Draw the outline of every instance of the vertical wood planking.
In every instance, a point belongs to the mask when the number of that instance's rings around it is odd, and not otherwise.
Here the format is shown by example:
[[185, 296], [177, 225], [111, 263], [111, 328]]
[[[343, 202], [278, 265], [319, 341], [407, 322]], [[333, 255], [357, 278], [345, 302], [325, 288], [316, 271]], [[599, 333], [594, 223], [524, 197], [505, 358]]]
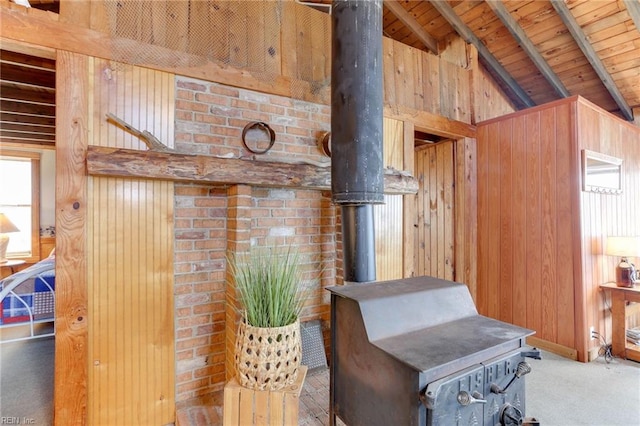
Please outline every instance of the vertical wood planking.
[[525, 132], [526, 160], [525, 169], [527, 186], [526, 199], [527, 208], [526, 213], [526, 227], [528, 235], [525, 241], [527, 256], [526, 278], [527, 294], [527, 326], [539, 333], [541, 329], [541, 312], [542, 308], [541, 279], [542, 272], [541, 267], [541, 252], [542, 240], [540, 220], [541, 216], [541, 202], [540, 187], [541, 161], [539, 149], [540, 137], [540, 121], [539, 112], [525, 115], [526, 134]]
[[375, 251], [376, 249], [376, 278], [378, 281], [385, 280], [398, 279], [403, 277], [403, 220], [403, 212], [402, 195], [392, 195], [384, 194], [385, 204], [374, 206], [374, 222], [376, 225]]
[[[478, 307], [484, 313], [508, 320], [536, 331], [538, 338], [576, 351], [578, 359], [586, 361], [590, 350], [595, 353], [599, 342], [590, 342], [587, 329], [594, 325], [602, 334], [609, 333], [610, 319], [604, 296], [597, 286], [614, 278], [618, 259], [602, 254], [607, 235], [640, 235], [640, 225], [633, 207], [639, 203], [637, 189], [640, 184], [640, 144], [640, 130], [594, 106], [582, 98], [575, 97], [479, 124], [478, 131]], [[580, 151], [585, 148], [622, 158], [625, 164], [623, 193], [619, 195], [582, 192]], [[510, 153], [496, 157], [494, 145], [496, 140], [510, 145]], [[497, 206], [501, 212], [499, 244], [495, 243], [496, 228], [492, 218]], [[500, 259], [501, 273], [496, 276], [492, 259]], [[511, 308], [505, 304], [508, 299], [512, 301]], [[500, 300], [496, 311], [491, 309]]]
[[526, 244], [516, 242], [526, 242], [528, 235], [526, 223], [526, 204], [527, 184], [525, 172], [526, 152], [526, 123], [523, 116], [517, 116], [512, 121], [512, 159], [519, 159], [520, 163], [515, 165], [512, 170], [512, 178], [511, 189], [514, 199], [511, 208], [511, 213], [513, 229], [512, 236], [514, 243], [512, 247], [513, 279], [512, 300], [514, 307], [511, 315], [513, 324], [526, 327], [528, 304], [523, 302], [527, 300], [527, 273], [526, 268], [528, 255]]
[[419, 188], [417, 198], [418, 219], [416, 247], [416, 275], [429, 275], [450, 280], [454, 279], [455, 215], [454, 201], [456, 196], [454, 189], [455, 166], [454, 159], [454, 145], [452, 141], [448, 141], [432, 146], [421, 147], [415, 154], [416, 173], [419, 181]]
[[88, 116], [87, 93], [90, 89], [88, 77], [88, 57], [63, 51], [58, 51], [56, 65], [56, 87], [65, 89], [56, 91], [56, 227], [58, 231], [56, 237], [56, 330], [54, 392], [54, 417], [58, 425], [83, 425], [87, 423], [87, 345], [88, 339], [87, 316], [87, 223], [87, 179], [85, 175], [84, 161], [88, 143]]
[[574, 240], [573, 227], [572, 201], [577, 188], [574, 184], [576, 180], [572, 170], [577, 170], [571, 160], [576, 151], [575, 139], [572, 133], [572, 118], [570, 105], [562, 105], [556, 107], [556, 126], [555, 130], [556, 146], [556, 217], [557, 223], [556, 256], [557, 284], [556, 288], [557, 300], [557, 334], [556, 341], [564, 347], [576, 348], [575, 331], [563, 324], [572, 324], [575, 318], [574, 301], [574, 278], [573, 271], [574, 259], [573, 244]]
[[[580, 322], [576, 324], [576, 343], [578, 347], [590, 348], [595, 344], [588, 339], [588, 327], [593, 326], [602, 334], [612, 335], [608, 296], [598, 288], [601, 283], [615, 281], [615, 268], [620, 258], [604, 255], [604, 250], [607, 236], [616, 235], [640, 235], [640, 223], [636, 207], [640, 202], [638, 187], [640, 183], [640, 129], [607, 113], [580, 97], [576, 104], [578, 156], [585, 149], [623, 158], [623, 192], [619, 195], [609, 195], [580, 191], [580, 211], [583, 218], [580, 229], [582, 236], [582, 252], [581, 267], [577, 271], [583, 273], [575, 288], [576, 306], [576, 316]], [[629, 319], [631, 325], [639, 320], [633, 317]], [[631, 262], [637, 264], [640, 260], [631, 258]]]
[[556, 343], [557, 331], [557, 296], [556, 292], [557, 282], [557, 272], [556, 253], [557, 235], [556, 222], [557, 218], [556, 195], [556, 187], [557, 183], [556, 174], [556, 109], [546, 109], [541, 111], [540, 124], [541, 131], [540, 136], [541, 171], [540, 180], [542, 211], [542, 258], [541, 295], [542, 309], [541, 328], [537, 337]]
[[384, 102], [388, 104], [394, 105], [398, 104], [396, 97], [394, 58], [394, 48], [395, 44], [394, 41], [386, 37], [383, 37], [383, 94]]
[[443, 183], [443, 204], [441, 214], [443, 217], [442, 247], [440, 249], [444, 255], [440, 265], [444, 268], [441, 277], [450, 281], [454, 279], [454, 250], [455, 198], [454, 184], [455, 174], [454, 151], [454, 141], [449, 141], [438, 145], [442, 152], [442, 163], [443, 173], [442, 177]]
[[[385, 204], [374, 206], [374, 220], [376, 232], [375, 244], [376, 256], [376, 277], [378, 281], [402, 278], [404, 274], [403, 249], [403, 217], [403, 195], [385, 195]], [[384, 154], [383, 163], [385, 167], [392, 167], [400, 170], [404, 170], [404, 138], [403, 123], [397, 120], [384, 118], [383, 125], [383, 132]]]
[[[416, 230], [417, 228], [417, 194], [413, 195], [403, 195], [403, 254], [404, 268], [403, 277], [410, 277], [415, 276], [415, 250], [417, 238]], [[404, 169], [416, 177], [415, 169], [414, 125], [408, 122], [404, 122], [403, 127], [403, 133]]]
[[493, 254], [486, 258], [487, 266], [486, 277], [487, 281], [488, 295], [487, 311], [488, 315], [494, 318], [500, 318], [500, 265], [502, 252], [500, 245], [500, 220], [502, 205], [502, 201], [500, 198], [500, 181], [501, 177], [500, 164], [500, 144], [498, 136], [500, 127], [499, 124], [492, 124], [490, 130], [493, 136], [487, 141], [485, 141], [487, 152], [487, 162], [488, 166], [487, 177], [488, 198], [487, 213], [487, 253]]
[[513, 206], [518, 202], [515, 198], [519, 195], [513, 192], [513, 169], [517, 168], [521, 160], [512, 156], [512, 121], [499, 122], [498, 137], [500, 176], [499, 190], [500, 194], [499, 210], [500, 215], [499, 236], [500, 244], [499, 265], [499, 280], [500, 284], [499, 289], [499, 319], [509, 322], [513, 322], [513, 287], [509, 285], [502, 285], [502, 283], [512, 283], [514, 279], [513, 270], [513, 236], [514, 232], [513, 225]]
[[429, 212], [427, 203], [425, 202], [426, 198], [425, 175], [426, 170], [424, 161], [425, 157], [424, 152], [417, 151], [414, 156], [415, 168], [415, 175], [418, 181], [419, 187], [416, 197], [416, 234], [414, 240], [415, 247], [414, 252], [414, 259], [415, 275], [425, 275], [425, 257], [426, 259], [424, 234], [426, 233], [426, 214]]
[[[91, 424], [164, 424], [172, 422], [175, 416], [175, 377], [173, 307], [173, 182], [94, 177], [90, 179], [89, 204], [89, 225], [90, 229], [88, 282], [90, 298], [89, 310], [92, 321], [89, 333], [89, 419]], [[168, 146], [173, 146], [174, 82], [171, 74], [95, 59], [91, 59], [92, 90], [89, 94], [92, 144], [145, 150], [143, 143], [105, 120], [105, 114], [110, 111], [140, 130], [147, 130]]]
[[453, 280], [467, 284], [474, 301], [477, 296], [477, 271], [476, 267], [477, 253], [477, 175], [476, 170], [477, 152], [475, 139], [465, 138], [454, 142], [453, 156], [455, 160], [454, 183], [454, 230], [453, 245], [454, 261]]
[[426, 175], [429, 179], [426, 183], [426, 188], [428, 188], [428, 204], [429, 226], [427, 230], [426, 248], [427, 269], [425, 272], [429, 275], [438, 276], [437, 268], [438, 264], [438, 202], [439, 202], [437, 166], [437, 149], [431, 148], [426, 151], [428, 157], [427, 165], [428, 169]]
[[478, 157], [477, 164], [478, 222], [477, 226], [478, 232], [477, 271], [477, 277], [478, 283], [475, 300], [478, 311], [482, 314], [488, 315], [489, 295], [488, 264], [488, 260], [491, 255], [488, 250], [489, 223], [488, 219], [489, 205], [488, 180], [488, 146], [490, 125], [486, 125], [478, 127], [477, 134], [477, 143]]

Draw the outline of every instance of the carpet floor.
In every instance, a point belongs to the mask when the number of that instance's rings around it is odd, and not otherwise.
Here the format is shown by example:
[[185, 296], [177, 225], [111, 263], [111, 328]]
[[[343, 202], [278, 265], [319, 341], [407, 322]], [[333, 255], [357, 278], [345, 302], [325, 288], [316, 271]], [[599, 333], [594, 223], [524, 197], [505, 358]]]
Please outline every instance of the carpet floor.
[[54, 337], [47, 337], [32, 340], [7, 343], [0, 344], [0, 420], [4, 420], [4, 423], [23, 424], [30, 424], [36, 426], [53, 425], [54, 344]]
[[[610, 363], [601, 358], [586, 364], [570, 360], [544, 351], [542, 360], [529, 360], [533, 371], [526, 376], [527, 402], [526, 415], [537, 419], [544, 426], [629, 426], [640, 425], [640, 363], [615, 358]], [[54, 338], [43, 338], [24, 342], [5, 343], [0, 345], [0, 418], [19, 418], [23, 422], [38, 426], [52, 425]], [[308, 374], [301, 395], [299, 425], [310, 426], [326, 426], [329, 419], [329, 372], [327, 368]], [[222, 406], [215, 404], [205, 407], [192, 407], [188, 416], [200, 421], [181, 421], [179, 426], [221, 424]]]

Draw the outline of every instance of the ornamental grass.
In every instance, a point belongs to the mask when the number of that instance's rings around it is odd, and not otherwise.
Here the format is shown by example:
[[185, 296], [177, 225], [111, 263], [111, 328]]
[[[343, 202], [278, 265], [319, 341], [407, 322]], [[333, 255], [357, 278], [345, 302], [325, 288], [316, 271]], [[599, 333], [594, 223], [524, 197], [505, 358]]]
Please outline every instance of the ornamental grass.
[[302, 310], [307, 293], [302, 287], [302, 276], [300, 268], [300, 257], [298, 252], [289, 247], [287, 249], [267, 248], [257, 248], [245, 253], [241, 253], [228, 259], [232, 274], [235, 280], [241, 308], [246, 322], [250, 325], [257, 327], [282, 327], [293, 323], [298, 319]]

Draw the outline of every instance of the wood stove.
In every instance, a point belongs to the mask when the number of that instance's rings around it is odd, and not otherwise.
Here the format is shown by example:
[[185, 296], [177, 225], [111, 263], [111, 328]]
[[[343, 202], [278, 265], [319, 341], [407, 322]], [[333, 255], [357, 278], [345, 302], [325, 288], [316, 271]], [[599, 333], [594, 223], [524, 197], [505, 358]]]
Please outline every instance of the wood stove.
[[337, 417], [350, 426], [365, 425], [504, 425], [535, 424], [535, 420], [525, 420], [525, 375], [531, 370], [526, 357], [541, 358], [538, 350], [525, 348], [525, 340], [533, 331], [479, 315], [466, 285], [430, 277], [419, 277], [374, 283], [363, 283], [331, 287], [332, 337], [330, 419], [334, 425]]

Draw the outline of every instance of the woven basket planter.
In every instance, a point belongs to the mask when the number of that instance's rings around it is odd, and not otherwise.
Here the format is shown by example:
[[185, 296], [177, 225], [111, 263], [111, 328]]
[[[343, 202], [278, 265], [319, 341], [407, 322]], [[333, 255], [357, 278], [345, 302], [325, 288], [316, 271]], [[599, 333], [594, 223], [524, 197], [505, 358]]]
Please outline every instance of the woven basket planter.
[[298, 320], [288, 326], [268, 328], [251, 326], [242, 321], [240, 322], [236, 339], [235, 354], [236, 376], [241, 386], [255, 390], [280, 390], [294, 383], [297, 377], [301, 359], [300, 324]]

